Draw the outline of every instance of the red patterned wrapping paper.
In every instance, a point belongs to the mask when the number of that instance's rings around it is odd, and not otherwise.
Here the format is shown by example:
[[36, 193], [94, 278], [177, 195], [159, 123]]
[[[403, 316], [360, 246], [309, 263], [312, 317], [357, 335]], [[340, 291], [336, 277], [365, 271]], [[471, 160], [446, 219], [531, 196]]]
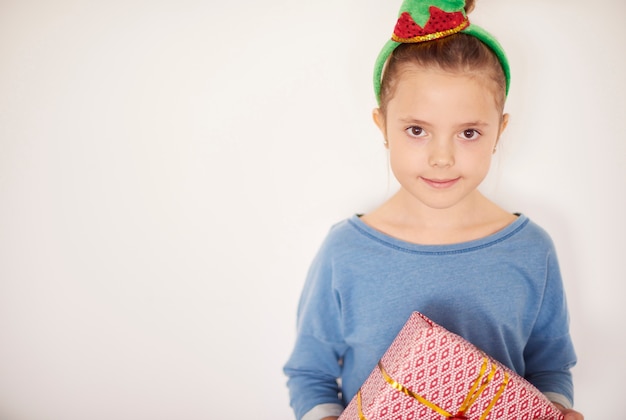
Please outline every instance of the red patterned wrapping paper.
[[543, 394], [527, 381], [506, 367], [489, 357], [476, 347], [461, 337], [446, 330], [420, 313], [414, 312], [391, 345], [338, 420], [439, 420], [446, 419], [491, 420], [499, 419], [514, 420], [563, 420], [563, 415]]

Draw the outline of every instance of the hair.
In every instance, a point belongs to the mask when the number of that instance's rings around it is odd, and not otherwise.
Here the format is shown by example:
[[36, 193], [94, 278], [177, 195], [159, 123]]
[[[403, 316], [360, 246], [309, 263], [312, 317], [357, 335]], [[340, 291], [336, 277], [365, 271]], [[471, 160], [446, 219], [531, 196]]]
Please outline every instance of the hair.
[[[494, 96], [499, 110], [503, 111], [506, 94], [506, 78], [500, 62], [494, 52], [486, 45], [475, 37], [467, 34], [459, 33], [431, 41], [412, 44], [408, 43], [399, 45], [391, 54], [386, 64], [381, 81], [380, 100], [380, 110], [386, 116], [386, 108], [388, 103], [394, 95], [398, 80], [402, 73], [411, 64], [426, 68], [435, 68], [448, 72], [466, 74], [478, 76], [487, 76], [494, 84]], [[467, 0], [466, 5], [466, 10], [471, 10], [474, 6], [474, 0]]]

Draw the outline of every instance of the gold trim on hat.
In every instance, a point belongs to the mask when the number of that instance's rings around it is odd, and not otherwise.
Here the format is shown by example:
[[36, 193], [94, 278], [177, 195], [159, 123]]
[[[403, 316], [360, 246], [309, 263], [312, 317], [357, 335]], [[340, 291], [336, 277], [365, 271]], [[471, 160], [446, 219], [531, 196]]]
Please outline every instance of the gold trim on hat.
[[465, 17], [464, 21], [456, 27], [448, 30], [437, 32], [430, 34], [415, 37], [411, 38], [400, 38], [393, 34], [392, 35], [392, 40], [396, 42], [403, 43], [418, 43], [437, 39], [452, 35], [461, 31], [469, 26], [469, 21], [467, 17]]

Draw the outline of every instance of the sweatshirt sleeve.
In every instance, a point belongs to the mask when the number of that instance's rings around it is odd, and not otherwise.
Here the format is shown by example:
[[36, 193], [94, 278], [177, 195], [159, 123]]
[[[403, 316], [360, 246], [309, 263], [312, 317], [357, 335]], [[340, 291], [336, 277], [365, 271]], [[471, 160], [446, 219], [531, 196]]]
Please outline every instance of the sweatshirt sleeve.
[[573, 384], [570, 369], [575, 365], [577, 361], [572, 341], [569, 332], [569, 318], [565, 293], [563, 287], [559, 266], [552, 242], [546, 258], [546, 281], [542, 301], [532, 332], [525, 349], [524, 354], [526, 365], [526, 378], [541, 391], [546, 394], [559, 394], [565, 397], [573, 404]]
[[332, 405], [343, 407], [338, 380], [341, 375], [341, 359], [346, 349], [341, 328], [341, 300], [333, 285], [332, 252], [324, 244], [310, 267], [300, 300], [298, 308], [297, 333], [295, 346], [284, 368], [284, 372], [288, 378], [287, 384], [290, 395], [290, 402], [298, 420], [316, 407]]

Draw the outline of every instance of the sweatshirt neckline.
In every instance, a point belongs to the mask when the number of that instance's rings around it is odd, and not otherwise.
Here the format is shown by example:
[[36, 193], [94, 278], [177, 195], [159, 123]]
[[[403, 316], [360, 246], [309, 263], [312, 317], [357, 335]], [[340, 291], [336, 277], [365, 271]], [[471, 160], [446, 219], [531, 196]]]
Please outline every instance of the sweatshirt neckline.
[[453, 254], [473, 251], [492, 246], [501, 242], [514, 235], [525, 227], [529, 221], [528, 217], [522, 214], [518, 214], [518, 217], [513, 222], [502, 229], [485, 237], [469, 241], [451, 244], [435, 245], [425, 245], [409, 242], [399, 239], [377, 230], [368, 225], [361, 220], [357, 213], [348, 219], [349, 224], [353, 227], [361, 234], [385, 246], [411, 253], [434, 254]]

